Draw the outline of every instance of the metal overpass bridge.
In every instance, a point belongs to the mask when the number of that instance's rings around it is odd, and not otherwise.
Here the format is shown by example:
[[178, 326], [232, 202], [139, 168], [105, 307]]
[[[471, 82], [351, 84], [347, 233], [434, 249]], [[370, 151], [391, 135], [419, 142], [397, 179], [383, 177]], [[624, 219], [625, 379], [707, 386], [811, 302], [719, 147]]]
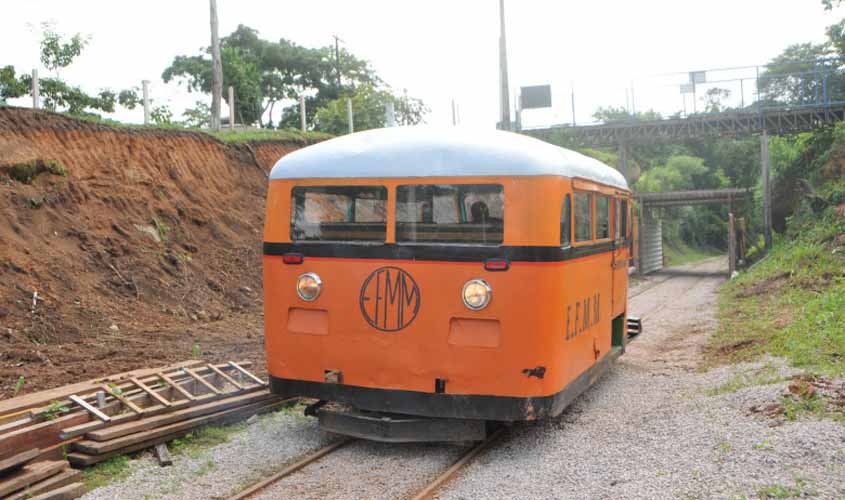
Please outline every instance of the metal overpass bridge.
[[621, 146], [635, 144], [662, 143], [673, 143], [705, 137], [737, 138], [758, 135], [785, 135], [810, 131], [845, 120], [845, 102], [835, 104], [788, 107], [764, 108], [757, 111], [729, 111], [720, 113], [693, 115], [687, 118], [651, 120], [647, 121], [635, 119], [588, 126], [554, 125], [549, 127], [523, 130], [522, 133], [541, 139], [549, 141], [562, 136], [578, 144], [586, 146]]

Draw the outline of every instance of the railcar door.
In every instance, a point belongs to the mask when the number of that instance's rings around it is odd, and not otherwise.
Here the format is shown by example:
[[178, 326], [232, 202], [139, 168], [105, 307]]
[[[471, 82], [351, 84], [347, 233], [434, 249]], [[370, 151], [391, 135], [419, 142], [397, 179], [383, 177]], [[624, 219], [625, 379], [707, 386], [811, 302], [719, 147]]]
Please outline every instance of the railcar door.
[[626, 311], [629, 254], [627, 241], [629, 220], [628, 201], [618, 197], [613, 199], [614, 209], [614, 244], [612, 264], [612, 319]]

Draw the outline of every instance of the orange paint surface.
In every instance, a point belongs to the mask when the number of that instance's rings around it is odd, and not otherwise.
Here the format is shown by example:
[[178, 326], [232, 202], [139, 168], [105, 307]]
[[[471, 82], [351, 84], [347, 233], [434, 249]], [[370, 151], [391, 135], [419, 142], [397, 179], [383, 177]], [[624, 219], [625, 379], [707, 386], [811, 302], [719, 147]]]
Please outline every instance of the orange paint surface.
[[[302, 265], [285, 265], [278, 256], [264, 256], [265, 333], [269, 372], [275, 377], [323, 382], [326, 370], [341, 370], [345, 385], [434, 393], [435, 378], [447, 379], [446, 393], [527, 397], [551, 395], [558, 392], [596, 362], [595, 349], [603, 356], [610, 351], [612, 310], [627, 305], [618, 298], [627, 293], [627, 268], [616, 272], [617, 283], [612, 284], [613, 262], [626, 257], [628, 247], [560, 262], [513, 262], [507, 272], [487, 272], [481, 263], [305, 257]], [[558, 246], [560, 239], [560, 212], [564, 195], [573, 191], [573, 180], [557, 177], [512, 177], [504, 178], [469, 178], [282, 180], [270, 182], [264, 241], [290, 243], [290, 189], [296, 185], [383, 185], [388, 189], [388, 244], [392, 244], [395, 186], [403, 184], [498, 183], [505, 187], [504, 246]], [[361, 288], [374, 271], [387, 266], [404, 270], [419, 287], [419, 309], [411, 323], [401, 330], [389, 332], [376, 329], [368, 322], [373, 300], [384, 300], [368, 287], [363, 294]], [[461, 291], [466, 280], [482, 277], [493, 288], [492, 302], [482, 311], [471, 311], [462, 304]], [[309, 271], [319, 274], [323, 282], [322, 293], [314, 302], [305, 302], [296, 295], [295, 283], [298, 276]], [[580, 312], [589, 297], [590, 327], [567, 338], [567, 311], [572, 329], [577, 305]], [[522, 370], [545, 366], [545, 378], [527, 377]], [[599, 185], [597, 189], [612, 195], [617, 192]], [[322, 323], [312, 328], [306, 324], [311, 318]], [[599, 315], [592, 318], [597, 296]]]

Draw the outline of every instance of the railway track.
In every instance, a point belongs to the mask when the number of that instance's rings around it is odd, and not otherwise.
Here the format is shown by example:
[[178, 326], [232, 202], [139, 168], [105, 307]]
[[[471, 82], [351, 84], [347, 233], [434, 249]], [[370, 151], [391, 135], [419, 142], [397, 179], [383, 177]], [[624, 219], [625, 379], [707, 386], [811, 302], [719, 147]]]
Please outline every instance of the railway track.
[[[242, 491], [228, 498], [227, 500], [244, 500], [252, 498], [258, 495], [274, 484], [285, 478], [290, 476], [349, 444], [359, 440], [351, 438], [339, 441], [326, 446], [306, 456], [293, 464], [274, 474], [248, 487]], [[499, 439], [505, 431], [506, 427], [500, 427], [484, 440], [468, 450], [457, 459], [451, 466], [436, 477], [410, 498], [414, 500], [427, 500], [433, 498], [434, 494], [474, 459]]]

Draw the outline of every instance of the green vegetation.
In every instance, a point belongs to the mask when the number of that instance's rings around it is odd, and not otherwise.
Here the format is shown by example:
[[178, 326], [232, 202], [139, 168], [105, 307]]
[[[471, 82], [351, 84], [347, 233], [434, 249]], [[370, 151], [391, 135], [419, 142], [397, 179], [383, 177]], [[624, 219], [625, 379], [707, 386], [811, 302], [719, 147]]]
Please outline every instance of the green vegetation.
[[26, 382], [25, 376], [21, 375], [18, 379], [14, 387], [12, 397], [16, 397], [20, 392], [24, 386]]
[[58, 418], [62, 414], [70, 412], [70, 409], [65, 405], [58, 401], [52, 401], [50, 405], [47, 408], [44, 413], [47, 420], [54, 420]]
[[68, 173], [65, 167], [59, 162], [55, 160], [48, 160], [36, 159], [31, 161], [4, 166], [1, 171], [9, 176], [12, 180], [26, 184], [30, 184], [36, 176], [42, 173], [48, 173], [58, 176], [66, 177]]
[[779, 374], [779, 370], [773, 366], [767, 365], [761, 368], [749, 370], [735, 374], [724, 383], [707, 391], [709, 395], [714, 396], [728, 393], [732, 393], [747, 387], [761, 385], [766, 385], [781, 382], [786, 379]]
[[175, 455], [186, 454], [193, 457], [198, 457], [208, 448], [228, 442], [233, 435], [245, 428], [247, 424], [244, 421], [233, 425], [217, 426], [210, 426], [202, 427], [172, 441], [169, 446], [171, 453]]
[[120, 455], [95, 465], [83, 471], [84, 482], [88, 491], [107, 485], [115, 481], [118, 481], [126, 477], [129, 473], [130, 458], [125, 455]]
[[763, 486], [758, 489], [757, 494], [760, 499], [772, 499], [770, 498], [781, 499], [799, 497], [815, 496], [817, 494], [808, 488], [809, 486], [806, 480], [796, 477], [794, 486], [788, 486], [777, 484]]
[[721, 294], [719, 307], [720, 327], [710, 342], [708, 357], [716, 361], [739, 361], [752, 359], [764, 353], [785, 357], [794, 365], [814, 373], [835, 376], [845, 375], [845, 219], [840, 206], [831, 206], [818, 215], [808, 208], [791, 219], [793, 225], [785, 238], [779, 239], [768, 257], [753, 269], [725, 286]]
[[159, 237], [162, 241], [166, 241], [171, 230], [170, 226], [162, 221], [157, 217], [153, 215], [152, 220], [153, 224], [155, 227]]
[[715, 249], [695, 247], [691, 246], [681, 239], [675, 239], [664, 241], [663, 253], [667, 266], [672, 267], [701, 261], [710, 258], [723, 255], [723, 252]]
[[[340, 46], [336, 55], [334, 46], [307, 48], [285, 39], [274, 41], [262, 39], [257, 31], [241, 24], [235, 31], [221, 39], [221, 60], [223, 68], [223, 88], [234, 88], [236, 121], [249, 125], [256, 124], [263, 128], [289, 128], [296, 129], [300, 127], [300, 110], [297, 100], [303, 95], [306, 103], [306, 121], [311, 129], [336, 134], [347, 131], [346, 98], [352, 98], [355, 115], [355, 130], [385, 126], [384, 108], [387, 102], [393, 102], [398, 124], [418, 124], [429, 109], [418, 99], [394, 92], [376, 73], [367, 61], [356, 56]], [[177, 55], [161, 75], [165, 82], [175, 81], [185, 85], [188, 90], [207, 94], [211, 94], [212, 66], [209, 48], [205, 48], [197, 55]], [[194, 123], [206, 123], [210, 114], [204, 105], [199, 105], [186, 116]], [[273, 112], [277, 105], [283, 108], [279, 124], [273, 124]]]
[[222, 130], [219, 132], [210, 132], [209, 134], [222, 141], [228, 143], [259, 142], [268, 141], [291, 142], [309, 142], [330, 139], [332, 135], [320, 132], [307, 131], [303, 133], [302, 131], [294, 129], [275, 130], [275, 129], [240, 129], [236, 130]]

